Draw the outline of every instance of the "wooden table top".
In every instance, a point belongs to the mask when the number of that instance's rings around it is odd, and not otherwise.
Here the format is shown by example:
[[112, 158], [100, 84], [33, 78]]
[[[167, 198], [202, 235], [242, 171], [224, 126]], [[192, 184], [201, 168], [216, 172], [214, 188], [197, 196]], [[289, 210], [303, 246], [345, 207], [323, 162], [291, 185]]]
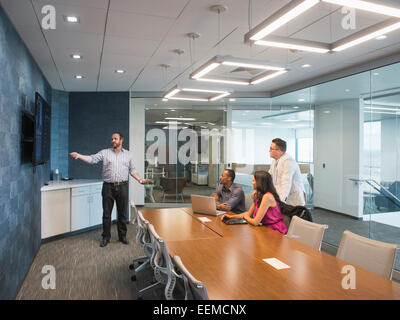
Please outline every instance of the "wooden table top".
[[184, 211], [174, 208], [172, 209], [153, 209], [139, 210], [143, 213], [143, 217], [150, 222], [149, 223], [153, 224], [159, 236], [166, 241], [171, 240], [181, 240], [179, 241], [188, 240], [201, 239], [216, 238], [220, 238], [221, 236], [203, 224], [198, 219], [194, 219]]
[[[344, 299], [400, 299], [400, 285], [360, 268], [356, 267], [356, 289], [350, 289], [346, 290], [342, 288], [342, 281], [345, 275], [340, 272], [347, 263], [333, 256], [315, 249], [263, 226], [237, 225], [227, 225], [222, 222], [220, 217], [205, 216], [212, 221], [203, 223], [198, 218], [206, 215], [193, 214], [190, 208], [172, 209], [143, 210], [144, 215], [155, 227], [160, 236], [164, 233], [169, 238], [164, 238], [171, 256], [179, 255], [187, 268], [195, 277], [205, 283], [210, 299]], [[266, 258], [276, 258], [292, 268], [278, 270], [263, 261]]]

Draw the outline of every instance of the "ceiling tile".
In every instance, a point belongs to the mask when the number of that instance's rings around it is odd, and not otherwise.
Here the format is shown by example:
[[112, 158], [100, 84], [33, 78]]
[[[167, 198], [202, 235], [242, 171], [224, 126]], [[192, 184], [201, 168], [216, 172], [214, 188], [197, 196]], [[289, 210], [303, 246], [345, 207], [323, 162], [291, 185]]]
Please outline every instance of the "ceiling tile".
[[[91, 8], [107, 9], [109, 0], [45, 0], [46, 4], [50, 4], [55, 6], [59, 5], [66, 6], [77, 6]], [[44, 2], [41, 0], [33, 0], [34, 3], [40, 2]]]
[[104, 46], [104, 52], [107, 53], [112, 54], [131, 55], [137, 57], [151, 57], [154, 53], [157, 48], [159, 43], [158, 41], [141, 39], [142, 40], [138, 40], [130, 38], [111, 36], [106, 36]]
[[[62, 5], [58, 4], [55, 4], [56, 14], [56, 30], [49, 30], [54, 33], [60, 32], [92, 33], [103, 35], [104, 32], [107, 10], [103, 9], [83, 7], [81, 6], [67, 5]], [[37, 0], [34, 4], [38, 17], [42, 17], [41, 9], [44, 5], [48, 4], [48, 0]], [[75, 15], [79, 17], [79, 23], [69, 23], [65, 22], [64, 17], [68, 15]]]
[[138, 39], [144, 39], [148, 40], [161, 41], [173, 24], [175, 20], [159, 17], [141, 15], [129, 13], [110, 11], [107, 26], [107, 36], [128, 37]]
[[191, 0], [170, 0], [166, 1], [150, 0], [142, 1], [144, 0], [113, 0], [111, 3], [110, 9], [114, 11], [118, 11], [134, 13], [144, 15], [164, 17], [169, 18], [176, 19], [182, 10], [185, 6]]

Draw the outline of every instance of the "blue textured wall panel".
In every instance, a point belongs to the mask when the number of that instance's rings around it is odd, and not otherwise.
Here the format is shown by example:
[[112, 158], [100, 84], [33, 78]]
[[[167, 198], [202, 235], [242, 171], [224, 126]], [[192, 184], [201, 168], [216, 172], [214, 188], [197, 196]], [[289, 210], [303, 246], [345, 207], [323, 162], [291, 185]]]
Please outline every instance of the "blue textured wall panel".
[[57, 168], [63, 177], [68, 177], [68, 147], [69, 139], [68, 135], [69, 127], [69, 94], [70, 93], [58, 90], [52, 90], [52, 101], [51, 105], [52, 109], [51, 128], [51, 171], [54, 172]]
[[[84, 155], [88, 155], [96, 153], [102, 149], [111, 147], [111, 136], [113, 132], [118, 131], [124, 135], [124, 140], [123, 147], [129, 150], [129, 92], [71, 92], [69, 96], [69, 148], [70, 152], [74, 151]], [[101, 179], [101, 163], [94, 165], [90, 165], [81, 161], [69, 158], [69, 175], [76, 179]]]
[[49, 178], [50, 172], [50, 163], [34, 168], [31, 164], [21, 164], [21, 112], [25, 110], [33, 113], [34, 107], [35, 92], [38, 91], [50, 104], [52, 100], [52, 89], [46, 80], [4, 12], [0, 6], [0, 142], [1, 146], [0, 163], [0, 299], [13, 299], [41, 243], [41, 213], [40, 209], [41, 201], [40, 189]]

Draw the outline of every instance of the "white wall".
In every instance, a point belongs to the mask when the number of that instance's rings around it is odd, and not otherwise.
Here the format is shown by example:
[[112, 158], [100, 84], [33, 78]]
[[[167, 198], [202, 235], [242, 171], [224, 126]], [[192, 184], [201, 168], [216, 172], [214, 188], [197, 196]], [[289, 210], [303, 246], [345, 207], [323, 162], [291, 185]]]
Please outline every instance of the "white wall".
[[273, 128], [269, 127], [263, 128], [254, 128], [244, 129], [235, 127], [232, 131], [232, 141], [231, 158], [233, 163], [262, 164], [271, 164], [271, 159], [269, 155], [269, 148], [273, 138], [281, 138], [287, 142], [287, 152], [295, 159], [295, 129]]
[[363, 205], [362, 192], [359, 184], [349, 180], [349, 178], [360, 179], [360, 158], [362, 145], [360, 139], [362, 136], [362, 126], [363, 120], [360, 116], [360, 111], [358, 98], [351, 100], [346, 100], [333, 104], [322, 105], [315, 108], [314, 137], [314, 206], [319, 207], [357, 217], [361, 217], [363, 213]]
[[[129, 135], [129, 149], [133, 154], [134, 161], [136, 169], [141, 177], [144, 178], [144, 165], [145, 143], [145, 104], [144, 99], [130, 99], [130, 112]], [[136, 205], [144, 205], [144, 197], [145, 191], [144, 186], [139, 184], [134, 178], [130, 177], [129, 182], [129, 199], [133, 199]]]

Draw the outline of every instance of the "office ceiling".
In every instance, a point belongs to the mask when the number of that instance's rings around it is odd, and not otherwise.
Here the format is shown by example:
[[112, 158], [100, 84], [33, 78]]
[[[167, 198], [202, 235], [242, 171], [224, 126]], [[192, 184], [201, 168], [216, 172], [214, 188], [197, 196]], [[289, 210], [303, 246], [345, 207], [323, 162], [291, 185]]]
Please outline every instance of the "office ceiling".
[[[244, 35], [251, 24], [252, 28], [286, 4], [289, 0], [224, 0], [219, 2], [212, 0], [0, 0], [3, 7], [36, 61], [53, 88], [68, 91], [166, 91], [175, 85], [190, 87], [230, 88], [239, 91], [270, 91], [370, 60], [392, 54], [400, 50], [400, 31], [393, 31], [385, 40], [372, 40], [339, 53], [329, 54], [320, 54], [248, 45], [243, 42]], [[246, 87], [199, 83], [189, 79], [189, 73], [217, 54], [289, 64], [291, 71], [270, 81]], [[356, 30], [345, 30], [340, 26], [344, 16], [339, 6], [321, 3], [278, 30], [273, 34], [323, 42], [331, 42], [386, 19], [386, 16], [356, 11]], [[50, 4], [56, 8], [56, 30], [42, 30], [39, 23], [44, 16], [41, 12], [42, 7]], [[219, 15], [209, 8], [217, 4], [225, 4], [229, 9]], [[65, 15], [77, 15], [81, 21], [77, 24], [68, 24], [63, 20]], [[187, 35], [191, 32], [200, 33], [200, 37], [192, 41]], [[75, 53], [81, 54], [83, 59], [75, 62], [70, 56]], [[184, 49], [184, 54], [174, 53], [174, 49]], [[81, 73], [85, 78], [78, 80], [73, 77]], [[116, 74], [117, 69], [126, 70], [124, 74]], [[302, 64], [312, 64], [310, 68], [302, 68]], [[171, 65], [166, 70], [162, 64]], [[390, 1], [391, 6], [397, 2]]]

